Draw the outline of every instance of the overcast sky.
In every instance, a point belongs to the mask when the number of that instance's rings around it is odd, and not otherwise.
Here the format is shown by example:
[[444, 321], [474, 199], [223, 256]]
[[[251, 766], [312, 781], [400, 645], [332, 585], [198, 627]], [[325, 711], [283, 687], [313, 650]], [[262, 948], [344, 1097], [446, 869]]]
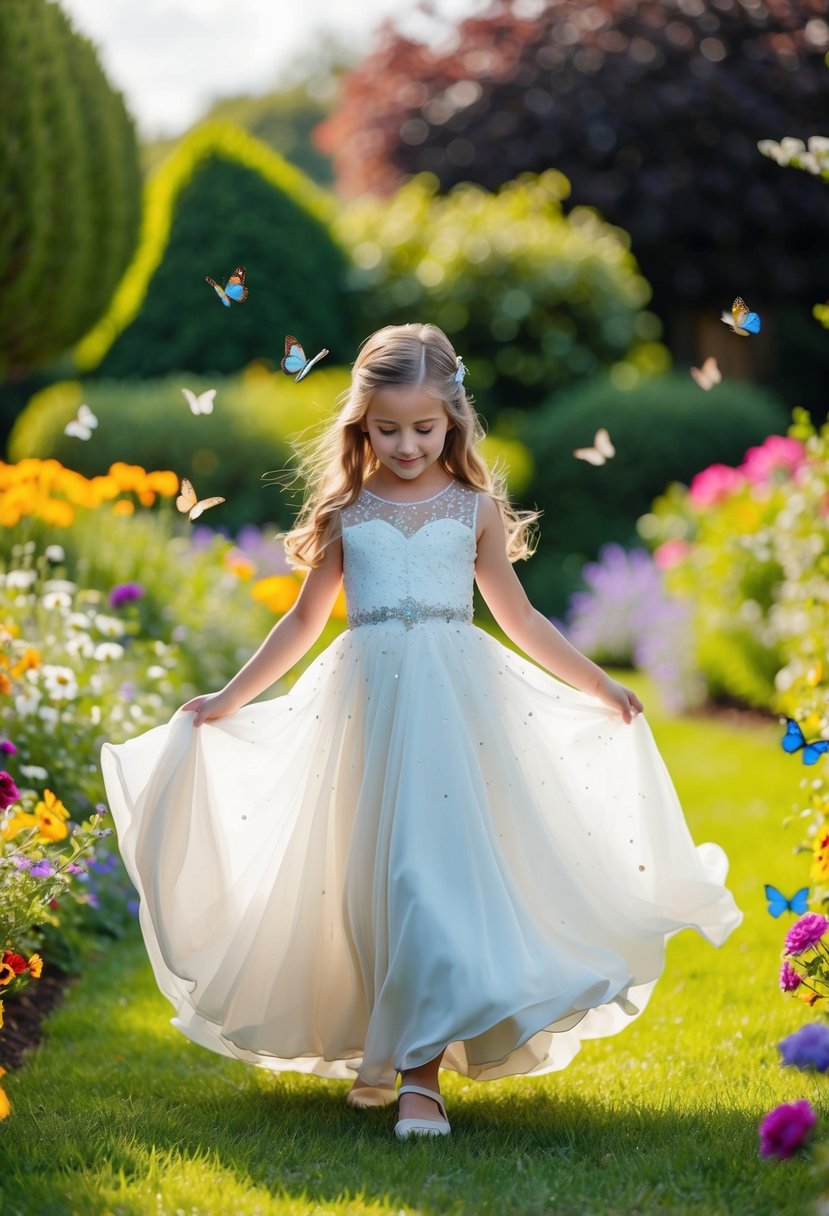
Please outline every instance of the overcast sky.
[[372, 35], [383, 19], [404, 11], [406, 29], [423, 37], [438, 38], [447, 21], [486, 8], [485, 0], [431, 0], [436, 16], [432, 21], [411, 14], [414, 6], [398, 0], [58, 0], [78, 30], [95, 42], [103, 66], [111, 82], [123, 93], [143, 137], [177, 134], [198, 118], [210, 101], [219, 96], [261, 92], [273, 88], [299, 55], [305, 60], [324, 31], [365, 50], [371, 43]]

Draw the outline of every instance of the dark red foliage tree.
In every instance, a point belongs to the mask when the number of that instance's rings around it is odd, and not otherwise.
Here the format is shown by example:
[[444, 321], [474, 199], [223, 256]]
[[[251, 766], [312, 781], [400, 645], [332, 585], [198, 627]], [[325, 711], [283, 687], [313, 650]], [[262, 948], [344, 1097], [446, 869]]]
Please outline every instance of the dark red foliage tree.
[[318, 144], [333, 155], [338, 186], [344, 195], [391, 192], [407, 174], [427, 169], [437, 175], [443, 190], [464, 179], [494, 188], [525, 170], [561, 169], [572, 182], [571, 203], [595, 204], [607, 219], [632, 233], [634, 253], [655, 290], [655, 307], [669, 317], [676, 304], [727, 303], [739, 292], [760, 308], [774, 299], [822, 299], [829, 269], [829, 210], [821, 181], [784, 173], [757, 152], [758, 139], [825, 134], [829, 128], [829, 74], [824, 58], [829, 42], [826, 0], [501, 0], [484, 15], [463, 21], [449, 50], [417, 44], [386, 27], [374, 52], [346, 78], [341, 106], [317, 131]]

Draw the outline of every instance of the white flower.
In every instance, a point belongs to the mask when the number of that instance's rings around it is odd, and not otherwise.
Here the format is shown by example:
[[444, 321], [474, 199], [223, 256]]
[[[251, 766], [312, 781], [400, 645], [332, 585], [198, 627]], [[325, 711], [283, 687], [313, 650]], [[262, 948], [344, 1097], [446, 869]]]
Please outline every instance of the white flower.
[[95, 648], [93, 656], [98, 661], [116, 660], [122, 657], [124, 653], [124, 647], [117, 643], [111, 642], [104, 642], [98, 644]]
[[74, 657], [81, 657], [85, 658], [89, 657], [94, 653], [95, 645], [93, 641], [88, 634], [78, 632], [73, 634], [67, 638], [64, 644], [64, 648], [68, 654]]
[[57, 709], [51, 706], [45, 705], [41, 705], [37, 711], [37, 715], [49, 728], [54, 729], [58, 722], [59, 718], [59, 714]]
[[47, 692], [53, 700], [72, 700], [77, 695], [78, 689], [75, 674], [71, 668], [57, 665], [44, 665], [41, 669], [42, 680]]
[[103, 614], [97, 614], [94, 619], [95, 628], [104, 636], [114, 638], [123, 635], [123, 627], [122, 623], [119, 619]]
[[60, 590], [56, 590], [45, 593], [41, 601], [44, 608], [48, 610], [63, 609], [67, 609], [71, 607], [72, 601], [71, 595], [64, 591]]
[[90, 719], [93, 725], [99, 725], [101, 721], [102, 715], [101, 707], [98, 705], [93, 705], [90, 711]]
[[60, 545], [52, 544], [46, 547], [44, 551], [45, 557], [51, 562], [57, 564], [61, 563], [65, 561], [65, 551]]
[[21, 717], [28, 717], [36, 711], [42, 697], [40, 690], [36, 688], [32, 688], [28, 695], [20, 694], [15, 695], [15, 709], [17, 714]]
[[91, 624], [91, 619], [86, 614], [79, 612], [74, 612], [69, 615], [65, 622], [67, 628], [87, 630]]
[[27, 589], [36, 581], [37, 573], [34, 569], [12, 569], [7, 572], [4, 580], [6, 586], [10, 589]]
[[44, 781], [48, 779], [48, 772], [45, 768], [35, 765], [19, 765], [19, 772], [25, 779], [35, 781]]
[[149, 679], [160, 679], [166, 677], [167, 673], [166, 668], [156, 665], [151, 665], [146, 672]]

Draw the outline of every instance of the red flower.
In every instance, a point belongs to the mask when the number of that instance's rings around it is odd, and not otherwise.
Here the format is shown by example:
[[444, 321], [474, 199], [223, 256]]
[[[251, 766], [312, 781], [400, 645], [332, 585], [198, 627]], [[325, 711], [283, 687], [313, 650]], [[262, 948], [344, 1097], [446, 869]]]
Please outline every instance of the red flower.
[[28, 965], [24, 958], [18, 954], [8, 951], [4, 951], [2, 958], [3, 963], [11, 967], [16, 974], [19, 974], [26, 970]]

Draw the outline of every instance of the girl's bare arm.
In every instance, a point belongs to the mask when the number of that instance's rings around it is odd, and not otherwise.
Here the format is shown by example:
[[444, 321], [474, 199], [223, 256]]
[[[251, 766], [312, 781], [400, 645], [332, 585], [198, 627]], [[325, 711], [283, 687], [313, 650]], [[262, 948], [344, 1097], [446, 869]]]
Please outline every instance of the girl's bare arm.
[[507, 556], [505, 529], [496, 504], [488, 495], [480, 494], [478, 517], [479, 526], [476, 568], [476, 582], [493, 616], [506, 635], [532, 659], [560, 679], [618, 709], [627, 723], [638, 712], [644, 707], [634, 693], [609, 677], [604, 671], [569, 643], [550, 621], [532, 606]]
[[328, 620], [341, 585], [343, 564], [342, 543], [339, 538], [329, 543], [322, 563], [309, 571], [294, 605], [276, 624], [256, 652], [219, 693], [194, 697], [180, 708], [194, 713], [193, 726], [222, 717], [234, 712], [256, 697], [289, 670], [309, 649], [319, 636]]

